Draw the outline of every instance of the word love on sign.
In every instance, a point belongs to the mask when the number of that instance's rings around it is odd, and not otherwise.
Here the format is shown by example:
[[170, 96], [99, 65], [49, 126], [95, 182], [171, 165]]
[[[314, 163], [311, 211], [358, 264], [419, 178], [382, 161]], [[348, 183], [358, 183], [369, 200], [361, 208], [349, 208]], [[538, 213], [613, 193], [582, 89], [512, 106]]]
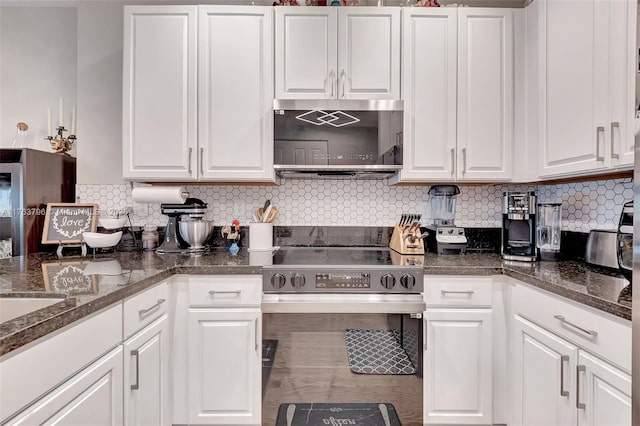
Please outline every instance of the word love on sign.
[[98, 205], [89, 203], [49, 203], [47, 206], [42, 239], [42, 244], [67, 244], [82, 243], [82, 232], [95, 232], [97, 223], [97, 217]]

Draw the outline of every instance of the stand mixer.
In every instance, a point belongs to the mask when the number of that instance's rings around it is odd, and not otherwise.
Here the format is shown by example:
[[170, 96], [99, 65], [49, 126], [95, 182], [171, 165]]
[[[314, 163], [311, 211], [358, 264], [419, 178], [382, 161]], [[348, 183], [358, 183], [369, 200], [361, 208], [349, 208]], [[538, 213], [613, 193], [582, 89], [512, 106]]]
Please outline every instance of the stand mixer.
[[[213, 224], [209, 221], [203, 219], [207, 208], [207, 204], [201, 200], [196, 198], [187, 198], [183, 204], [161, 204], [161, 213], [168, 216], [164, 241], [162, 245], [157, 248], [156, 252], [161, 253], [177, 253], [186, 251], [185, 246], [190, 246], [190, 251], [200, 251], [204, 249], [203, 243], [209, 238], [213, 230]], [[193, 226], [186, 223], [193, 222]]]

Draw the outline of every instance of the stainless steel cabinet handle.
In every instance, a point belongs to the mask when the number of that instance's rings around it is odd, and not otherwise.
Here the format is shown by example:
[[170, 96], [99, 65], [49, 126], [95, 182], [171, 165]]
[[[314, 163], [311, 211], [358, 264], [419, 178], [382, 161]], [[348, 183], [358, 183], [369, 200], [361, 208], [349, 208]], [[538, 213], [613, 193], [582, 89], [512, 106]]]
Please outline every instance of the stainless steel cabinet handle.
[[330, 96], [333, 100], [334, 96], [334, 88], [335, 84], [336, 84], [334, 80], [335, 74], [333, 68], [330, 72], [329, 77], [330, 78], [331, 94]]
[[209, 293], [212, 297], [213, 296], [216, 294], [235, 294], [240, 295], [241, 291], [240, 289], [236, 290], [210, 290]]
[[345, 96], [345, 89], [346, 77], [346, 73], [343, 68], [341, 75], [342, 85], [342, 98], [346, 97]]
[[133, 390], [138, 390], [139, 388], [139, 351], [137, 350], [132, 350], [131, 352], [131, 356], [135, 356], [136, 362], [135, 360], [136, 376], [135, 374], [136, 379], [135, 383], [130, 386], [132, 391]]
[[455, 172], [455, 149], [453, 148], [450, 149], [451, 165], [451, 174], [454, 174]]
[[163, 303], [167, 300], [164, 299], [159, 299], [158, 298], [157, 303], [150, 307], [145, 309], [139, 310], [139, 316], [142, 316], [153, 310], [157, 308]]
[[565, 317], [561, 315], [554, 315], [554, 318], [560, 321], [561, 323], [566, 324], [588, 335], [592, 338], [596, 338], [598, 334], [597, 331], [593, 330], [589, 330], [582, 327], [565, 319]]
[[255, 349], [257, 352], [259, 347], [259, 343], [258, 334], [259, 336], [258, 329], [259, 321], [257, 318], [255, 321]]
[[204, 149], [202, 146], [200, 149], [200, 170], [201, 176], [204, 175], [203, 158], [204, 160]]
[[192, 172], [192, 156], [193, 148], [191, 147], [189, 147], [188, 154], [188, 172], [191, 176]]
[[463, 164], [462, 174], [466, 173], [467, 165], [466, 166], [467, 161], [466, 151], [466, 147], [462, 148]]
[[614, 141], [615, 139], [614, 137], [615, 133], [614, 129], [620, 129], [620, 123], [618, 122], [611, 122], [611, 132], [610, 136], [611, 146], [611, 158], [614, 159], [618, 159], [621, 157], [615, 151], [615, 145]]
[[470, 295], [474, 294], [474, 291], [472, 290], [459, 291], [441, 290], [441, 294], [443, 295], [450, 294], [465, 294]]
[[604, 135], [605, 130], [604, 126], [598, 126], [596, 129], [596, 161], [604, 161], [604, 156], [600, 156], [600, 135], [602, 134]]
[[580, 373], [586, 371], [586, 366], [582, 365], [577, 365], [576, 370], [576, 408], [581, 409], [585, 409], [587, 404], [580, 402]]
[[561, 367], [560, 372], [560, 395], [563, 396], [569, 396], [569, 391], [565, 390], [564, 387], [564, 375], [565, 377], [564, 369], [565, 363], [569, 361], [569, 356], [567, 355], [562, 355], [561, 357], [560, 364]]

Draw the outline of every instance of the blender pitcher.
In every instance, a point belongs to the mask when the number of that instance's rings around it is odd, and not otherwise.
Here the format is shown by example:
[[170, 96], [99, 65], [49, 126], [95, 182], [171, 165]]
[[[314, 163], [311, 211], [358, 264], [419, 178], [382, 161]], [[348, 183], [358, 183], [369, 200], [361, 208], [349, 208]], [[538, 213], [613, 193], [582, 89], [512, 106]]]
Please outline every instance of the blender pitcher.
[[454, 224], [456, 208], [456, 198], [460, 191], [458, 186], [452, 185], [435, 185], [430, 188], [428, 193], [431, 201], [431, 214], [434, 220], [434, 226], [453, 226]]
[[560, 255], [561, 225], [562, 203], [538, 203], [537, 230], [537, 246], [539, 250], [541, 260], [557, 260]]

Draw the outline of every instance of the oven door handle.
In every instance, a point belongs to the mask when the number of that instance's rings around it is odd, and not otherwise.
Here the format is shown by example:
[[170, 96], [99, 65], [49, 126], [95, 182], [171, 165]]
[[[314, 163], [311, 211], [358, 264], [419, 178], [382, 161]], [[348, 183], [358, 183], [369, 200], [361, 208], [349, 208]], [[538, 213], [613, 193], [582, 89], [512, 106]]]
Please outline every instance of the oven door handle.
[[264, 293], [262, 300], [262, 313], [378, 313], [421, 314], [427, 309], [421, 294], [342, 294], [336, 293], [328, 294], [324, 293], [316, 294], [300, 294]]

